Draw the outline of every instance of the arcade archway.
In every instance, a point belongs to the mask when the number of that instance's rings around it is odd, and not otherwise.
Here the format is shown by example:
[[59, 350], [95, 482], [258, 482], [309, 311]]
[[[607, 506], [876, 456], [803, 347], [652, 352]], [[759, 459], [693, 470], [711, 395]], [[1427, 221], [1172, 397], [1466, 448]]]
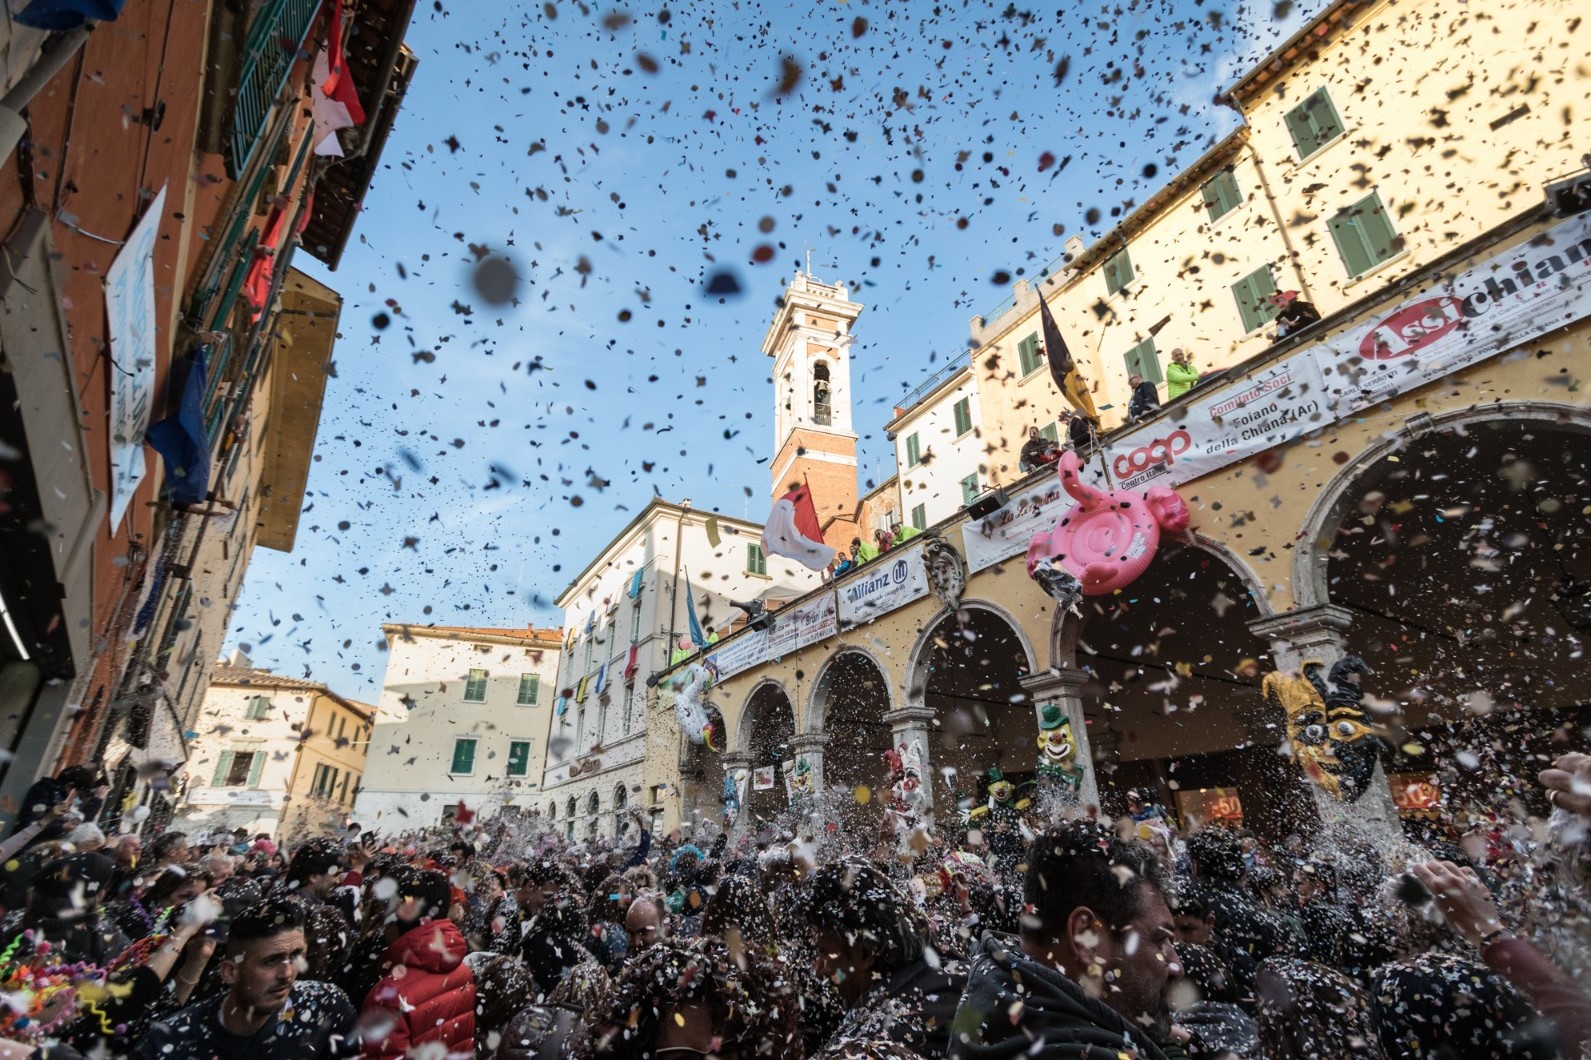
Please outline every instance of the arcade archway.
[[821, 672], [814, 687], [813, 714], [822, 719], [822, 730], [827, 736], [823, 759], [823, 778], [825, 787], [832, 790], [853, 790], [863, 785], [872, 790], [880, 785], [884, 769], [882, 754], [891, 747], [891, 727], [883, 718], [892, 706], [886, 674], [868, 654], [850, 647], [838, 651]]
[[1387, 767], [1396, 791], [1404, 779], [1437, 772], [1450, 810], [1540, 797], [1533, 779], [1556, 731], [1573, 732], [1590, 717], [1585, 646], [1591, 635], [1591, 535], [1584, 509], [1591, 492], [1591, 437], [1581, 425], [1501, 415], [1493, 420], [1457, 424], [1422, 435], [1371, 465], [1342, 494], [1327, 526], [1324, 579], [1328, 600], [1352, 615], [1347, 649], [1364, 657], [1374, 671], [1362, 683], [1380, 705], [1378, 719], [1388, 724], [1395, 753]]
[[957, 615], [946, 615], [929, 628], [919, 649], [912, 682], [921, 685], [922, 702], [934, 712], [935, 745], [928, 750], [937, 777], [936, 797], [983, 799], [986, 772], [997, 765], [1008, 778], [1019, 783], [1031, 778], [1035, 768], [1034, 740], [1036, 731], [1032, 703], [1020, 681], [1031, 674], [1033, 662], [1019, 633], [1004, 616], [973, 604]]
[[1241, 809], [1244, 824], [1266, 834], [1285, 836], [1313, 812], [1301, 797], [1302, 775], [1278, 750], [1283, 732], [1266, 727], [1259, 682], [1270, 668], [1269, 645], [1251, 631], [1248, 624], [1261, 616], [1247, 582], [1220, 556], [1211, 550], [1174, 544], [1164, 548], [1142, 577], [1116, 596], [1085, 599], [1076, 639], [1075, 665], [1094, 675], [1086, 691], [1089, 736], [1094, 746], [1102, 808], [1109, 814], [1123, 814], [1127, 789], [1147, 789], [1186, 826]]
[[[742, 712], [742, 749], [749, 758], [753, 775], [748, 787], [744, 811], [750, 814], [752, 820], [763, 820], [782, 812], [789, 804], [786, 788], [785, 764], [794, 760], [795, 715], [790, 699], [780, 686], [771, 681], [758, 686], [750, 696]], [[759, 771], [766, 772], [772, 770], [773, 787], [758, 791], [756, 778]]]

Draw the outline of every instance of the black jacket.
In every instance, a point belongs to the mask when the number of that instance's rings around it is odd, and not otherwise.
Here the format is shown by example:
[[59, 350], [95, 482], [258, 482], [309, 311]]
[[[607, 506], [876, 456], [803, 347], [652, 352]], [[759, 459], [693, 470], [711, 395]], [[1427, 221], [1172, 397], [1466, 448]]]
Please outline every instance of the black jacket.
[[357, 1043], [352, 1035], [357, 1014], [342, 990], [330, 984], [301, 979], [294, 985], [288, 1003], [281, 1014], [253, 1036], [245, 1038], [232, 1035], [220, 1025], [219, 1010], [228, 995], [224, 993], [186, 1007], [167, 1020], [155, 1023], [132, 1051], [133, 1060], [321, 1060], [357, 1054]]
[[865, 994], [856, 1005], [846, 1012], [830, 1044], [848, 1040], [887, 1040], [906, 1046], [923, 1058], [946, 1057], [950, 1041], [951, 1026], [966, 983], [966, 977], [933, 967], [923, 958], [903, 968]]
[[1134, 419], [1144, 416], [1160, 407], [1160, 403], [1156, 384], [1145, 379], [1133, 389], [1129, 407], [1129, 416]]
[[1024, 956], [1015, 937], [991, 934], [983, 938], [953, 1023], [956, 1029], [948, 1055], [955, 1060], [997, 1060], [1031, 1057], [1041, 1060], [1117, 1060], [1124, 1055], [1150, 1060], [1169, 1060], [1168, 1054], [1114, 1009], [1088, 996], [1082, 987], [1057, 970]]

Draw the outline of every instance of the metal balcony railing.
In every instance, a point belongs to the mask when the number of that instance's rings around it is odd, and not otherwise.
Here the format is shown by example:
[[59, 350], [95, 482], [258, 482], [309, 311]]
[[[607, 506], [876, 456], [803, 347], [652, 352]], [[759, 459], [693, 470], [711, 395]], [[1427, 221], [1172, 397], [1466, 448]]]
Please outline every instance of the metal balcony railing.
[[932, 392], [968, 363], [960, 356], [954, 356], [949, 362], [937, 370], [927, 379], [912, 389], [903, 397], [893, 402], [897, 417], [916, 406]]
[[267, 130], [278, 99], [320, 10], [322, 0], [266, 0], [250, 25], [246, 38], [226, 155], [229, 175], [236, 180], [246, 172]]
[[[1062, 271], [1067, 265], [1065, 252], [1063, 252], [1028, 279], [1030, 284], [1036, 287], [1045, 279]], [[1014, 291], [999, 303], [979, 316], [986, 327], [1014, 308], [1016, 304], [1016, 292]]]

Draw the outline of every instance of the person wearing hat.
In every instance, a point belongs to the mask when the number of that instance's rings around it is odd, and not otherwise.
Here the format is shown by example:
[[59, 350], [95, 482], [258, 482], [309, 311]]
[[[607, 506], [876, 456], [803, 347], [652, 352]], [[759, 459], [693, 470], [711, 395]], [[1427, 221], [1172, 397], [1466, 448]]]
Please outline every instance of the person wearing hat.
[[1085, 770], [1076, 760], [1077, 747], [1073, 734], [1071, 720], [1059, 704], [1050, 703], [1042, 706], [1039, 713], [1038, 760], [1037, 773], [1040, 778], [1053, 781], [1071, 793], [1079, 793]]
[[1278, 340], [1298, 331], [1320, 320], [1321, 316], [1317, 309], [1310, 303], [1301, 299], [1297, 290], [1272, 293], [1267, 300], [1279, 310], [1274, 320], [1277, 327], [1276, 336]]

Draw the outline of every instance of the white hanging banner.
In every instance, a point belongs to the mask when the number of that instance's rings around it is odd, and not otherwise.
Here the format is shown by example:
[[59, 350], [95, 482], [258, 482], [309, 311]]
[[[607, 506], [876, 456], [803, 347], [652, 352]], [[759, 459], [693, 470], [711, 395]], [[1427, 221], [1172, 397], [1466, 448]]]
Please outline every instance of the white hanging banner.
[[163, 185], [107, 271], [104, 280], [110, 354], [109, 448], [111, 500], [109, 508], [110, 534], [115, 536], [132, 497], [147, 471], [143, 449], [154, 393], [157, 360], [153, 257], [167, 190]]
[[893, 550], [866, 564], [837, 587], [839, 619], [842, 629], [862, 624], [900, 607], [927, 594], [929, 589], [921, 547]]

